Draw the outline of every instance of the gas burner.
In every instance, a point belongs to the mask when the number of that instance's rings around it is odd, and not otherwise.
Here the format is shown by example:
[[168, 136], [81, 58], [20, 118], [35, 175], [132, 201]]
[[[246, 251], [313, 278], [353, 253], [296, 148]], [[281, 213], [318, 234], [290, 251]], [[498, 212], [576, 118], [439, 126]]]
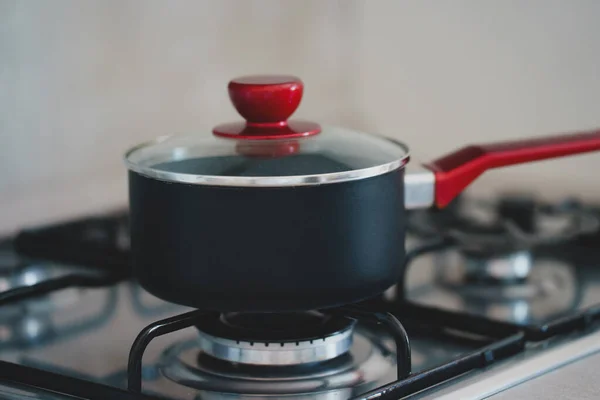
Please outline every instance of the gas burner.
[[54, 336], [56, 332], [55, 322], [52, 317], [52, 314], [59, 310], [74, 304], [81, 298], [81, 292], [74, 290], [66, 290], [60, 293], [54, 293], [50, 295], [42, 296], [17, 304], [10, 304], [0, 307], [0, 349], [6, 348], [11, 346], [15, 347], [24, 347], [34, 345]]
[[49, 265], [31, 264], [22, 266], [9, 270], [0, 270], [0, 293], [13, 289], [21, 287], [30, 286], [46, 281], [54, 277], [54, 271]]
[[498, 256], [488, 259], [465, 256], [463, 252], [450, 250], [434, 255], [437, 272], [437, 280], [440, 285], [451, 288], [468, 296], [498, 300], [529, 300], [553, 295], [555, 291], [568, 290], [574, 286], [574, 272], [568, 264], [557, 260], [536, 258], [533, 253], [525, 251], [509, 254], [504, 257]]
[[[165, 351], [159, 362], [159, 368], [163, 375], [176, 382], [200, 391], [197, 398], [208, 399], [231, 399], [233, 394], [236, 399], [255, 399], [259, 396], [286, 396], [290, 396], [294, 398], [327, 399], [349, 398], [394, 378], [396, 362], [394, 352], [376, 337], [357, 327], [352, 346], [336, 358], [304, 364], [290, 365], [257, 365], [241, 364], [222, 360], [198, 350], [197, 341], [189, 341], [176, 344]], [[261, 351], [281, 346], [280, 342], [267, 346], [261, 345]], [[351, 332], [354, 328], [346, 327], [343, 332]], [[336, 337], [334, 333], [330, 338]]]
[[37, 263], [24, 260], [15, 253], [9, 243], [0, 245], [0, 293], [16, 288], [20, 287], [33, 285], [49, 279], [53, 276], [53, 269], [46, 263]]
[[316, 312], [305, 312], [301, 313], [267, 314], [233, 313], [221, 315], [209, 315], [198, 324], [200, 349], [205, 353], [217, 359], [236, 363], [269, 366], [287, 366], [319, 362], [333, 359], [347, 352], [351, 348], [354, 321], [344, 317], [327, 315]]
[[60, 264], [45, 260], [34, 259], [18, 254], [15, 250], [12, 242], [4, 242], [0, 244], [0, 294], [16, 289], [20, 289], [44, 283], [56, 278], [66, 275], [77, 268]]
[[523, 281], [529, 276], [533, 262], [533, 256], [531, 252], [527, 250], [522, 250], [501, 254], [490, 254], [463, 252], [465, 281], [470, 282], [505, 283], [513, 283]]
[[[571, 264], [552, 258], [545, 258], [530, 252], [521, 252], [509, 254], [503, 259], [499, 255], [494, 259], [471, 259], [459, 250], [446, 250], [433, 255], [435, 276], [426, 289], [421, 289], [409, 295], [410, 300], [417, 303], [480, 315], [485, 315], [493, 319], [522, 323], [541, 321], [551, 317], [559, 316], [570, 311], [578, 305], [578, 285], [576, 272]], [[481, 272], [486, 272], [482, 280]]]
[[55, 311], [65, 308], [74, 304], [81, 298], [81, 291], [74, 289], [51, 293], [44, 293], [21, 302], [6, 302], [6, 294], [10, 292], [25, 292], [39, 285], [46, 285], [53, 280], [66, 276], [76, 268], [57, 264], [47, 261], [34, 260], [21, 256], [15, 252], [11, 242], [0, 243], [0, 299], [4, 302], [0, 308], [0, 349], [8, 347], [24, 347], [33, 345], [55, 336], [55, 327], [51, 315]]

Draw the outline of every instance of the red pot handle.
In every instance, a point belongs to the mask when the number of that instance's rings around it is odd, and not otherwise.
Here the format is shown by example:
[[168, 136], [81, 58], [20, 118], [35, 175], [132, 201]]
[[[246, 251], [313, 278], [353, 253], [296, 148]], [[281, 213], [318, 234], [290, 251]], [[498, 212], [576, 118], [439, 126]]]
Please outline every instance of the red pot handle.
[[570, 155], [596, 151], [600, 150], [600, 129], [593, 131], [565, 134], [532, 139], [503, 142], [479, 145], [471, 145], [423, 165], [435, 174], [435, 206], [444, 207], [449, 203], [473, 181], [484, 172], [489, 169]]

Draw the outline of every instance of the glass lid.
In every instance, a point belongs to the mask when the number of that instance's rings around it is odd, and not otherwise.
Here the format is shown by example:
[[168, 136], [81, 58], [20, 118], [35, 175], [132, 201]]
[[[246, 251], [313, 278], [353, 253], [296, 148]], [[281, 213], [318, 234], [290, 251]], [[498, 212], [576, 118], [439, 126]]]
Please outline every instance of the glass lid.
[[246, 121], [220, 125], [214, 128], [213, 134], [198, 134], [165, 137], [133, 148], [126, 154], [125, 161], [130, 170], [151, 178], [181, 183], [227, 186], [286, 186], [309, 185], [348, 181], [375, 176], [403, 167], [408, 160], [408, 149], [402, 144], [380, 137], [336, 127], [322, 127], [314, 122], [287, 120], [300, 103], [303, 90], [302, 82], [298, 78], [287, 76], [253, 76], [235, 79], [229, 83], [229, 94], [233, 104]]

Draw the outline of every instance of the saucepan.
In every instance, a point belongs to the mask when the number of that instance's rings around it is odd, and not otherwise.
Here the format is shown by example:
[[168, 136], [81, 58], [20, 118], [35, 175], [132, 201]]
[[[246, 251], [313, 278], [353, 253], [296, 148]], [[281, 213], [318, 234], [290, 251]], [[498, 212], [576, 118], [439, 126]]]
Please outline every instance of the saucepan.
[[145, 289], [162, 299], [195, 308], [226, 312], [284, 312], [328, 308], [360, 301], [378, 295], [397, 282], [402, 273], [407, 209], [444, 206], [487, 169], [600, 150], [600, 130], [498, 143], [468, 146], [437, 159], [410, 173], [404, 173], [409, 159], [409, 149], [405, 144], [382, 137], [341, 128], [321, 126], [316, 122], [287, 120], [300, 103], [303, 91], [302, 80], [291, 76], [250, 76], [232, 80], [228, 87], [231, 100], [245, 121], [215, 126], [213, 132], [163, 138], [131, 148], [125, 158], [129, 173], [131, 240], [134, 274]]

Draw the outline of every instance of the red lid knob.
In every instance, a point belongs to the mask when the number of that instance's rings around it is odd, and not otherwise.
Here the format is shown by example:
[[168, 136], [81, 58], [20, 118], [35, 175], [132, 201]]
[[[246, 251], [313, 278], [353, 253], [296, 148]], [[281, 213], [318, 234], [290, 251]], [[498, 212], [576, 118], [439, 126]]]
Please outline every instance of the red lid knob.
[[241, 116], [245, 118], [249, 125], [269, 123], [284, 124], [297, 108], [300, 103], [303, 92], [303, 84], [301, 80], [293, 76], [276, 75], [270, 76], [251, 76], [238, 78], [229, 82], [228, 89], [231, 101]]
[[254, 140], [269, 139], [283, 139], [308, 136], [321, 132], [320, 126], [315, 123], [304, 121], [287, 121], [300, 104], [303, 92], [303, 82], [298, 78], [293, 76], [279, 75], [257, 75], [237, 78], [229, 82], [228, 89], [230, 98], [236, 109], [247, 122], [225, 124], [215, 127], [212, 132], [218, 136], [240, 139], [250, 139]]

